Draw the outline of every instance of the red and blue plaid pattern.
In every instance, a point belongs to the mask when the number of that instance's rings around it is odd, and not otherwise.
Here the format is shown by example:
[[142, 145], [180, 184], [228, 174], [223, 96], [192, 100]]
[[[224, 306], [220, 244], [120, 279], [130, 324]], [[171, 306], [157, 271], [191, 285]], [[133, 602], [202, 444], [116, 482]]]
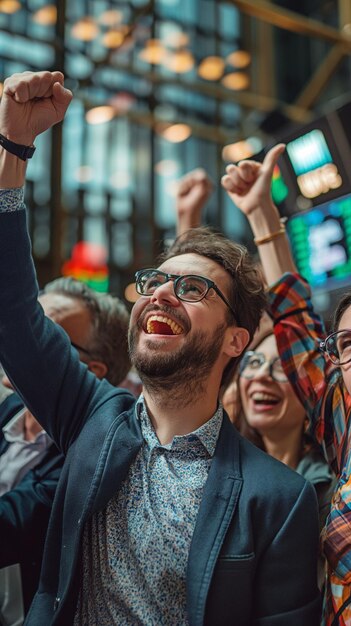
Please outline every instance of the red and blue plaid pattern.
[[275, 324], [275, 333], [282, 362], [291, 383], [304, 406], [310, 420], [311, 432], [321, 445], [329, 462], [339, 479], [328, 518], [321, 537], [323, 551], [326, 557], [328, 570], [324, 606], [323, 626], [351, 626], [351, 603], [342, 610], [340, 616], [336, 616], [351, 595], [351, 445], [349, 445], [350, 431], [351, 396], [346, 390], [339, 370], [319, 350], [319, 342], [325, 335], [323, 323], [313, 309], [309, 285], [298, 274], [285, 274], [270, 290], [269, 295], [271, 311]]

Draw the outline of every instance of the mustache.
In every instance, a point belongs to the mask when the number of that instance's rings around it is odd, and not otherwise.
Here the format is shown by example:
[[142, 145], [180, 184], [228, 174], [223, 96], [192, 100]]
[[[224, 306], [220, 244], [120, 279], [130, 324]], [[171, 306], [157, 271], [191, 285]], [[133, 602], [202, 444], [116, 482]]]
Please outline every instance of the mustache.
[[187, 318], [179, 314], [179, 312], [173, 308], [167, 305], [161, 306], [154, 304], [149, 303], [142, 312], [137, 322], [137, 326], [139, 329], [143, 329], [145, 319], [150, 312], [155, 313], [162, 313], [170, 316], [181, 325], [185, 332], [188, 332], [190, 329], [190, 324]]

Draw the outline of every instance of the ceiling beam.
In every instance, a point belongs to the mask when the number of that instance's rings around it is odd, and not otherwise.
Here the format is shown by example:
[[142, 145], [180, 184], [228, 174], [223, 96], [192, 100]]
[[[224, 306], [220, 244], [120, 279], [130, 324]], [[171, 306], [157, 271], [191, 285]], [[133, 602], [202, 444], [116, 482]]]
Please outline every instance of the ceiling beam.
[[347, 31], [340, 31], [317, 20], [307, 17], [301, 15], [296, 12], [286, 9], [265, 0], [228, 0], [233, 4], [241, 11], [248, 15], [269, 23], [280, 28], [303, 35], [311, 36], [323, 39], [331, 43], [343, 45], [347, 51], [351, 53], [351, 37]]

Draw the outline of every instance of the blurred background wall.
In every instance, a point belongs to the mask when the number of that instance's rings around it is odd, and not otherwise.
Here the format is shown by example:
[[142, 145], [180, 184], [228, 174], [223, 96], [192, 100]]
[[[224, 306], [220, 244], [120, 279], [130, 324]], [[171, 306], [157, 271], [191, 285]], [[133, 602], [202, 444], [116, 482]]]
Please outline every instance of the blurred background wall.
[[[41, 284], [61, 274], [63, 266], [94, 278], [97, 288], [108, 288], [122, 297], [136, 269], [152, 265], [165, 240], [174, 237], [175, 218], [174, 199], [177, 179], [193, 168], [204, 167], [217, 184], [203, 219], [253, 250], [251, 237], [244, 218], [230, 203], [218, 183], [227, 163], [255, 155], [260, 159], [271, 144], [282, 139], [291, 146], [275, 176], [275, 199], [289, 220], [289, 232], [300, 268], [314, 283], [317, 307], [327, 314], [336, 292], [351, 280], [351, 207], [350, 146], [351, 4], [350, 0], [155, 0], [57, 0], [54, 4], [41, 0], [0, 0], [0, 81], [13, 72], [47, 69], [62, 69], [75, 96], [63, 124], [38, 138], [36, 155], [29, 165], [26, 192], [34, 254]], [[316, 252], [321, 241], [335, 247], [331, 266], [316, 267]], [[91, 248], [73, 247], [80, 241], [96, 246]], [[90, 254], [92, 258], [90, 270], [83, 266]]]

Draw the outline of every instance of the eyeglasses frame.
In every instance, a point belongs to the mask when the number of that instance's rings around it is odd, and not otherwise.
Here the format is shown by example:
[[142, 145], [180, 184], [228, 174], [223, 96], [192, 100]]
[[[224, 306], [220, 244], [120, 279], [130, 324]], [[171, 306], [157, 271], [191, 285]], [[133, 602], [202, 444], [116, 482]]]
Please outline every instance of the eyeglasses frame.
[[[154, 268], [145, 268], [147, 269], [140, 270], [135, 273], [136, 289], [137, 293], [145, 297], [151, 297], [152, 294], [147, 295], [138, 291], [138, 281], [140, 281], [140, 277], [143, 273], [150, 272], [155, 272], [165, 277], [166, 279], [164, 284], [172, 280], [173, 282], [174, 293], [178, 300], [188, 302], [199, 302], [205, 298], [211, 288], [214, 290], [230, 310], [235, 320], [236, 320], [236, 315], [228, 300], [212, 280], [200, 275], [192, 274], [178, 275], [170, 274]], [[207, 283], [207, 289], [203, 295], [197, 300], [188, 300], [185, 298], [179, 296], [176, 292], [176, 287], [180, 280], [191, 277], [195, 278], [199, 278]]]
[[325, 354], [326, 354], [333, 364], [338, 366], [340, 365], [344, 365], [350, 362], [351, 362], [351, 357], [345, 361], [341, 362], [340, 359], [338, 362], [334, 361], [328, 350], [327, 345], [328, 340], [338, 334], [346, 331], [351, 333], [351, 329], [340, 329], [342, 330], [334, 331], [335, 332], [329, 334], [325, 339], [326, 340], [321, 340], [319, 343], [319, 349]]
[[261, 352], [251, 351], [247, 351], [244, 356], [239, 365], [239, 375], [247, 380], [251, 380], [255, 378], [255, 375], [250, 377], [243, 374], [246, 368], [242, 368], [246, 358], [253, 355], [261, 355], [264, 359], [257, 371], [259, 371], [262, 367], [268, 363], [268, 371], [269, 375], [274, 381], [279, 383], [282, 382], [289, 382], [289, 380], [285, 373], [283, 373], [285, 380], [277, 380], [273, 372], [274, 364], [281, 358], [278, 356], [268, 361]]

